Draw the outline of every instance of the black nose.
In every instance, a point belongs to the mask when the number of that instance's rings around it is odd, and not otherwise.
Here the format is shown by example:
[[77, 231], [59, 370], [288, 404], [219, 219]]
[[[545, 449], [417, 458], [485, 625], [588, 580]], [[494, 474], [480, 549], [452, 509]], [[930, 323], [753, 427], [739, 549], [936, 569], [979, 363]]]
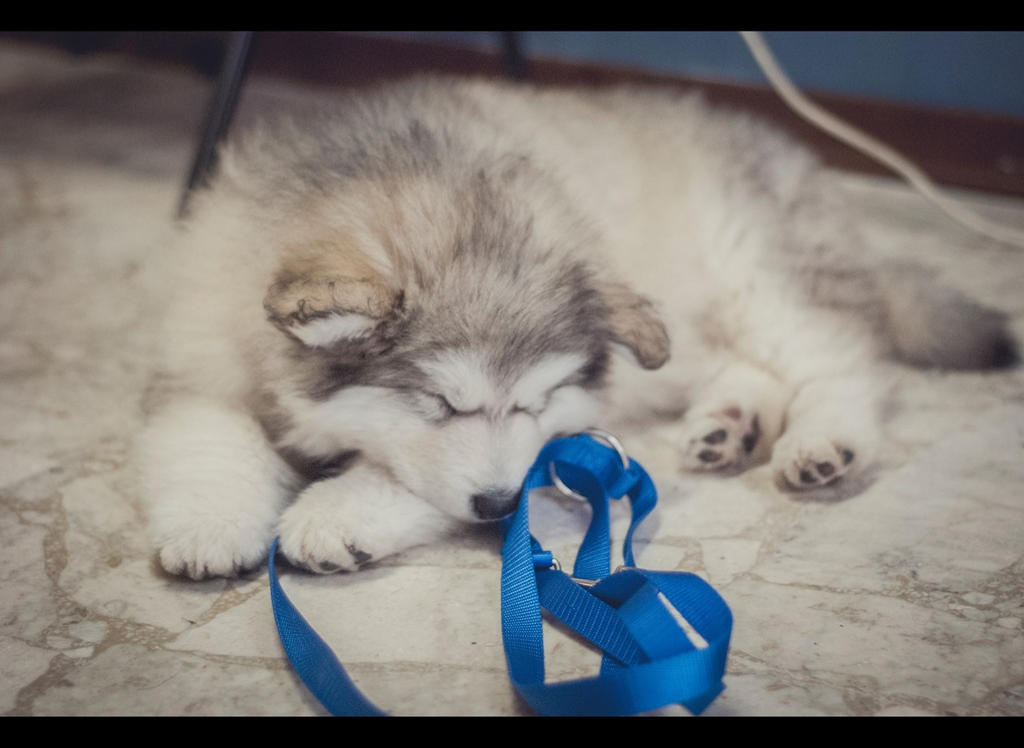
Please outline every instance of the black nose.
[[471, 499], [471, 505], [474, 514], [481, 519], [488, 520], [500, 519], [512, 513], [518, 504], [519, 492], [515, 490], [499, 489], [489, 489], [483, 492], [473, 495]]

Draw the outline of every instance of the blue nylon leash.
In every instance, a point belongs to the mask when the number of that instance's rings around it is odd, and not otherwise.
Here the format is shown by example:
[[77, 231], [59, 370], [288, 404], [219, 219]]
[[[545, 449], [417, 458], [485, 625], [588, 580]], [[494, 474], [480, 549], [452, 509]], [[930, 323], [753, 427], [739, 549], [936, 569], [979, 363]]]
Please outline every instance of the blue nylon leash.
[[[656, 505], [657, 493], [645, 469], [618, 449], [617, 441], [610, 448], [586, 433], [554, 440], [545, 446], [527, 475], [516, 512], [503, 522], [504, 537], [501, 594], [502, 631], [509, 675], [517, 691], [538, 714], [574, 716], [631, 715], [679, 702], [694, 714], [702, 713], [721, 691], [732, 624], [731, 612], [725, 602], [704, 580], [687, 572], [656, 572], [634, 568], [632, 533]], [[330, 713], [337, 716], [381, 716], [385, 714], [362, 696], [332, 652], [285, 596], [273, 567], [278, 540], [271, 547], [269, 570], [272, 606], [282, 644], [299, 677]], [[530, 533], [528, 495], [534, 489], [553, 485], [586, 499], [594, 510], [570, 577]], [[598, 677], [545, 684], [542, 608], [604, 651]], [[622, 547], [625, 567], [610, 575], [609, 502], [628, 495], [632, 518]], [[704, 641], [696, 646], [662, 601], [664, 597]]]
[[274, 566], [274, 560], [279, 540], [275, 538], [270, 551], [269, 564], [269, 575], [273, 613], [279, 636], [287, 655], [300, 679], [328, 711], [333, 716], [387, 716], [367, 700], [351, 681], [343, 667], [333, 652], [295, 608], [285, 594], [277, 578]]

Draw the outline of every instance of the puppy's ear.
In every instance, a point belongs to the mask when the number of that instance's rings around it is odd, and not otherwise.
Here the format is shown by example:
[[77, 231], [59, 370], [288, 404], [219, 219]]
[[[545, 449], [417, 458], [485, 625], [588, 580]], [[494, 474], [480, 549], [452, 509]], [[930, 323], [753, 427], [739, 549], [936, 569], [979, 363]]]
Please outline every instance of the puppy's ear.
[[270, 321], [280, 329], [310, 347], [325, 348], [340, 342], [364, 340], [373, 336], [384, 322], [396, 319], [403, 307], [403, 293], [388, 284], [383, 275], [360, 255], [347, 250], [336, 242], [319, 242], [291, 248], [284, 253], [284, 260], [264, 298], [264, 308]]
[[670, 340], [665, 326], [660, 318], [654, 305], [650, 300], [636, 293], [624, 284], [616, 282], [604, 283], [601, 290], [609, 311], [610, 330], [613, 342], [623, 347], [637, 364], [646, 369], [658, 369], [668, 361], [670, 354]]

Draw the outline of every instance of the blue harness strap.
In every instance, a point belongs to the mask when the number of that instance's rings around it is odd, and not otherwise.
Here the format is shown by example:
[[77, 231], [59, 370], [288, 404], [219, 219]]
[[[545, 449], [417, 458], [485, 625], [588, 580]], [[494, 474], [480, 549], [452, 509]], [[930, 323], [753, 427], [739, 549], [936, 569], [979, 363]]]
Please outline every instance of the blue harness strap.
[[[502, 633], [511, 683], [538, 715], [630, 715], [679, 702], [695, 715], [701, 713], [721, 691], [733, 619], [727, 605], [707, 583], [695, 575], [683, 572], [656, 572], [633, 568], [632, 536], [638, 524], [652, 511], [657, 499], [655, 487], [643, 468], [585, 433], [552, 441], [546, 445], [527, 475], [517, 511], [505, 520], [501, 588]], [[342, 716], [380, 716], [384, 714], [362, 696], [332, 652], [286, 598], [274, 570], [275, 539], [269, 566], [272, 605], [282, 644], [298, 675], [331, 714]], [[570, 578], [529, 531], [529, 497], [531, 490], [552, 485], [554, 479], [589, 502], [594, 512]], [[545, 684], [542, 608], [604, 652], [597, 677]], [[610, 575], [609, 500], [629, 496], [632, 516], [622, 550], [626, 567]], [[695, 644], [665, 602], [694, 629], [702, 641]]]

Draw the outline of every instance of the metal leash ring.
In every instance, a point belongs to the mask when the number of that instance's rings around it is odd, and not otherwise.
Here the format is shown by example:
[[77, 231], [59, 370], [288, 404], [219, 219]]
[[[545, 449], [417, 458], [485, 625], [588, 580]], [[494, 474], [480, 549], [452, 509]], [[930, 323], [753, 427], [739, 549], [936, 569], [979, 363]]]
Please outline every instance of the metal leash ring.
[[[579, 434], [588, 434], [602, 441], [617, 452], [624, 469], [629, 469], [630, 460], [620, 440], [610, 433], [599, 429], [589, 428]], [[587, 498], [569, 488], [560, 478], [557, 474], [554, 462], [549, 462], [549, 474], [555, 488], [564, 495], [580, 501], [586, 502]]]

